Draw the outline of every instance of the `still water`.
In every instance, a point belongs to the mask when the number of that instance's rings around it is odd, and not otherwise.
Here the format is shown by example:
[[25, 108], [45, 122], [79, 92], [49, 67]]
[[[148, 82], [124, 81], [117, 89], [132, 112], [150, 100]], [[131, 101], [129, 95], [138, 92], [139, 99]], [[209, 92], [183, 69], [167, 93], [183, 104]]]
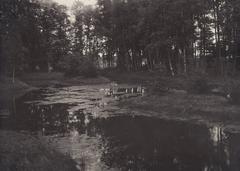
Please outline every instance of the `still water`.
[[132, 115], [130, 111], [122, 110], [116, 105], [117, 101], [144, 95], [145, 89], [139, 86], [125, 86], [100, 85], [96, 86], [53, 87], [34, 91], [27, 94], [19, 99], [15, 99], [7, 114], [1, 114], [1, 129], [29, 132], [34, 135], [43, 137], [50, 141], [56, 149], [71, 156], [83, 169], [93, 171], [104, 170], [169, 171], [240, 171], [240, 134], [225, 131], [218, 125], [207, 126], [202, 124], [197, 124], [180, 121], [172, 121], [149, 117]]

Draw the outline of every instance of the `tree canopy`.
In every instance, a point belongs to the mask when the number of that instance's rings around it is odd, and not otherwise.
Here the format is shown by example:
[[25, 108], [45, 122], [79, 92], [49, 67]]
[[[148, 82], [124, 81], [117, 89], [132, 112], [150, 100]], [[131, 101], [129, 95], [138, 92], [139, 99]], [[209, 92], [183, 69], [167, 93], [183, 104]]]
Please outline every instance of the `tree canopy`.
[[174, 75], [181, 73], [189, 73], [197, 69], [203, 72], [208, 72], [218, 74], [235, 74], [240, 68], [240, 1], [236, 0], [131, 0], [98, 0], [96, 6], [87, 6], [78, 1], [74, 2], [71, 12], [65, 6], [49, 1], [25, 0], [1, 0], [0, 5], [0, 56], [1, 72], [14, 74], [21, 71], [48, 70], [50, 65], [54, 70], [61, 70], [65, 59], [72, 55], [78, 56], [80, 58], [87, 58], [99, 67], [103, 68], [110, 67], [114, 67], [126, 71], [153, 70], [161, 65], [169, 74]]

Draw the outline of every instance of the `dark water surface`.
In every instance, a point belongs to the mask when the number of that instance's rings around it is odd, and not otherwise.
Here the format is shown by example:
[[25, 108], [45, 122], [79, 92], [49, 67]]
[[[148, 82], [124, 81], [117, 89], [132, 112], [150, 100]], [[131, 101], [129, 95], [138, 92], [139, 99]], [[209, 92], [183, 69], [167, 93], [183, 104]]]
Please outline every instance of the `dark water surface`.
[[209, 126], [178, 121], [170, 121], [144, 116], [130, 116], [131, 111], [125, 111], [121, 113], [119, 108], [115, 104], [116, 101], [143, 95], [145, 90], [141, 87], [129, 87], [114, 88], [94, 86], [85, 87], [75, 86], [77, 87], [51, 88], [34, 91], [15, 101], [9, 111], [9, 115], [1, 114], [1, 129], [24, 131], [40, 136], [46, 137], [55, 145], [56, 149], [64, 153], [68, 153], [76, 162], [80, 164], [84, 163], [86, 170], [129, 170], [144, 171], [146, 170], [167, 171], [240, 171], [240, 133], [235, 133], [225, 132], [219, 125]]

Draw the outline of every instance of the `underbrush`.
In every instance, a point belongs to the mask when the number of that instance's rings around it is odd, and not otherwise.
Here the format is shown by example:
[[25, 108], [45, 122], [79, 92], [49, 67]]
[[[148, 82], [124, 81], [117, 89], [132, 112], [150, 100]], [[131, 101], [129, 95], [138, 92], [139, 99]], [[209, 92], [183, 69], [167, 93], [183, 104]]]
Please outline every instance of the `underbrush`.
[[65, 74], [65, 76], [69, 77], [82, 76], [90, 78], [99, 76], [98, 75], [97, 68], [93, 62], [87, 57], [81, 57], [77, 55], [70, 55], [72, 56], [68, 56], [63, 63], [64, 63], [64, 66], [62, 67]]
[[188, 88], [188, 92], [195, 94], [205, 94], [210, 93], [211, 89], [211, 88], [206, 78], [202, 77], [198, 78], [197, 78], [192, 81], [192, 84], [191, 82]]

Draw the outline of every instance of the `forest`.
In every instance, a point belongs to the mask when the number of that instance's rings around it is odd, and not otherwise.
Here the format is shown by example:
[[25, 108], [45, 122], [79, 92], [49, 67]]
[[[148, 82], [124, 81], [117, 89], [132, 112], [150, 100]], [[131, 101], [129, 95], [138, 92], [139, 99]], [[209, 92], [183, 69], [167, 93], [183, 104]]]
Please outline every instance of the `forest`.
[[24, 72], [47, 71], [62, 71], [71, 74], [75, 74], [85, 72], [89, 73], [95, 69], [112, 68], [116, 68], [120, 71], [152, 71], [159, 67], [170, 75], [185, 74], [197, 71], [215, 75], [236, 75], [240, 69], [240, 0], [98, 0], [95, 6], [87, 6], [79, 1], [75, 1], [70, 11], [65, 5], [60, 5], [52, 1], [42, 0], [1, 0], [0, 5], [0, 62], [1, 74], [13, 76]]

